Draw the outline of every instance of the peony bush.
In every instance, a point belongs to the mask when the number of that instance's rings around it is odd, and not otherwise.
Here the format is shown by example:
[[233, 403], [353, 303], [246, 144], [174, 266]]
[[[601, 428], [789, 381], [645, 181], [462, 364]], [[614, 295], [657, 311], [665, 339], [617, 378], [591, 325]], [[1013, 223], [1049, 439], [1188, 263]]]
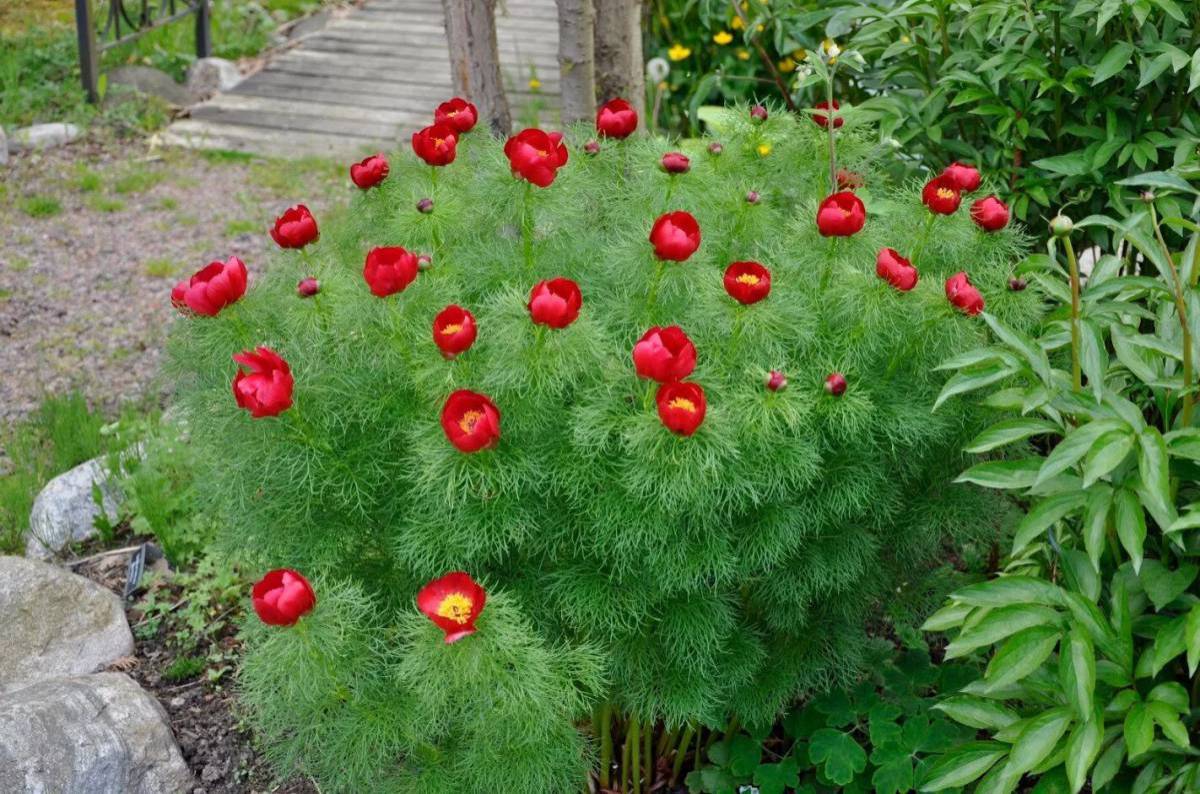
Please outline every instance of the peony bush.
[[[940, 173], [928, 187], [883, 185], [873, 133], [846, 106], [809, 118], [762, 107], [729, 109], [707, 140], [672, 143], [634, 135], [633, 108], [620, 101], [600, 110], [595, 128], [523, 131], [502, 143], [475, 126], [474, 107], [455, 99], [401, 151], [351, 166], [349, 209], [326, 220], [299, 205], [282, 214], [271, 233], [282, 250], [270, 269], [236, 260], [202, 269], [173, 295], [183, 315], [170, 334], [171, 366], [202, 470], [202, 498], [222, 517], [221, 550], [265, 575], [256, 589], [242, 676], [243, 695], [277, 764], [315, 777], [327, 791], [562, 792], [579, 790], [590, 770], [604, 787], [639, 786], [678, 766], [706, 725], [768, 725], [794, 699], [854, 678], [878, 617], [931, 602], [943, 543], [993, 531], [1005, 511], [995, 495], [951, 482], [966, 464], [958, 450], [982, 426], [975, 407], [955, 401], [930, 411], [946, 377], [935, 365], [988, 340], [982, 310], [1021, 330], [1037, 322], [1041, 299], [1008, 283], [1027, 241], [1000, 217], [986, 176], [965, 165]], [[957, 209], [963, 201], [989, 201], [978, 213]]]

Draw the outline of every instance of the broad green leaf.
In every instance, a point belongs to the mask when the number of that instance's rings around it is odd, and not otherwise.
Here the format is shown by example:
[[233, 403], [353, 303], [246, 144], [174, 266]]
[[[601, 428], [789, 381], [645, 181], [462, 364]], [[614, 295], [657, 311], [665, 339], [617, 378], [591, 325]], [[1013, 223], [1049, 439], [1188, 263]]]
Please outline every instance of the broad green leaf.
[[1109, 432], [1129, 429], [1117, 419], [1101, 419], [1083, 425], [1067, 434], [1045, 460], [1034, 483], [1038, 484], [1066, 470], [1083, 458], [1099, 438]]
[[1031, 164], [1035, 167], [1064, 176], [1084, 176], [1092, 170], [1092, 158], [1088, 150], [1078, 150], [1071, 153], [1038, 159]]
[[1102, 720], [1093, 716], [1085, 722], [1077, 723], [1068, 740], [1065, 766], [1072, 793], [1078, 793], [1086, 782], [1088, 771], [1099, 754], [1103, 735]]
[[1066, 592], [1065, 599], [1073, 618], [1081, 624], [1089, 632], [1095, 645], [1101, 649], [1103, 653], [1118, 662], [1124, 662], [1120, 649], [1117, 635], [1098, 607], [1078, 593]]
[[1101, 594], [1102, 583], [1099, 575], [1093, 568], [1088, 556], [1084, 551], [1072, 548], [1063, 548], [1060, 553], [1067, 585], [1094, 602], [1098, 601]]
[[809, 757], [815, 765], [820, 765], [826, 778], [835, 784], [845, 786], [866, 768], [867, 758], [865, 751], [851, 736], [840, 730], [825, 728], [815, 732], [810, 739], [808, 749]]
[[1153, 645], [1143, 656], [1142, 662], [1148, 661], [1149, 669], [1144, 672], [1149, 676], [1156, 676], [1168, 664], [1181, 654], [1185, 654], [1187, 647], [1187, 615], [1182, 615], [1160, 626], [1155, 634]]
[[990, 580], [966, 586], [954, 592], [950, 597], [953, 601], [972, 606], [991, 607], [1025, 603], [1042, 604], [1048, 606], [1058, 606], [1062, 604], [1062, 591], [1058, 586], [1044, 580], [1027, 576], [1000, 576]]
[[1093, 645], [1089, 635], [1079, 624], [1073, 624], [1068, 634], [1066, 649], [1071, 676], [1072, 689], [1068, 693], [1068, 698], [1074, 705], [1080, 719], [1087, 719], [1093, 710], [1093, 694], [1095, 689], [1096, 663]]
[[797, 758], [793, 755], [775, 764], [763, 764], [758, 766], [754, 773], [754, 783], [758, 788], [760, 794], [784, 794], [795, 790], [799, 784], [798, 775], [798, 765]]
[[1096, 762], [1092, 772], [1091, 784], [1093, 791], [1098, 791], [1110, 782], [1120, 770], [1125, 754], [1125, 740], [1119, 736], [1101, 755]]
[[946, 714], [957, 722], [973, 728], [994, 730], [1007, 726], [1018, 719], [1018, 714], [1002, 704], [991, 700], [960, 694], [945, 699], [936, 704], [933, 708]]
[[875, 794], [906, 794], [912, 790], [914, 783], [914, 770], [912, 754], [905, 748], [877, 748], [870, 757], [876, 768], [870, 779]]
[[1036, 435], [1053, 433], [1058, 434], [1062, 432], [1058, 425], [1047, 420], [1032, 418], [1017, 418], [996, 423], [982, 432], [971, 441], [966, 448], [967, 452], [978, 454]]
[[997, 742], [972, 742], [963, 745], [942, 756], [930, 767], [925, 775], [920, 791], [932, 792], [961, 787], [975, 781], [1007, 753], [1008, 747]]
[[957, 477], [955, 482], [969, 482], [985, 487], [1000, 489], [1025, 489], [1032, 486], [1044, 459], [1036, 457], [1016, 460], [990, 461], [974, 465]]
[[1064, 708], [1057, 708], [1048, 710], [1030, 720], [1014, 744], [1007, 763], [1009, 772], [1023, 774], [1035, 768], [1055, 750], [1056, 745], [1069, 728], [1073, 719], [1071, 711]]
[[1178, 711], [1166, 703], [1160, 701], [1156, 702], [1147, 702], [1146, 707], [1147, 711], [1154, 721], [1162, 730], [1164, 735], [1178, 746], [1186, 748], [1190, 746], [1188, 730], [1181, 721]]
[[973, 608], [968, 605], [952, 603], [943, 607], [931, 615], [920, 628], [926, 632], [943, 632], [960, 626]]
[[1131, 760], [1135, 759], [1151, 747], [1154, 736], [1154, 722], [1151, 714], [1144, 703], [1137, 703], [1128, 710], [1124, 721], [1123, 734], [1126, 747]]
[[1062, 632], [1057, 627], [1045, 626], [1034, 626], [1015, 634], [1003, 643], [988, 664], [985, 675], [988, 693], [999, 691], [1008, 686], [1023, 679], [1041, 667], [1059, 643]]
[[984, 312], [982, 317], [999, 339], [1020, 354], [1033, 371], [1043, 383], [1048, 385], [1052, 380], [1050, 363], [1046, 354], [1037, 343], [1020, 333], [1008, 327], [990, 313]]
[[1054, 610], [1043, 606], [1020, 605], [994, 609], [987, 614], [976, 624], [962, 633], [946, 647], [945, 658], [950, 659], [964, 655], [977, 648], [994, 644], [1018, 632], [1033, 626], [1058, 626], [1061, 622], [1061, 616]]
[[1110, 332], [1113, 345], [1118, 361], [1144, 383], [1150, 383], [1157, 382], [1160, 378], [1160, 371], [1152, 362], [1153, 353], [1148, 351], [1143, 347], [1137, 345], [1132, 341], [1136, 334], [1119, 323], [1113, 323], [1110, 327]]
[[1187, 653], [1187, 660], [1189, 675], [1194, 676], [1200, 663], [1200, 604], [1195, 604], [1186, 617], [1185, 634]]
[[1135, 574], [1140, 570], [1143, 557], [1143, 548], [1147, 530], [1143, 508], [1137, 494], [1127, 488], [1121, 488], [1114, 492], [1114, 521], [1118, 537], [1123, 547], [1130, 556]]
[[1088, 491], [1088, 497], [1085, 507], [1083, 523], [1083, 532], [1085, 548], [1096, 572], [1100, 572], [1100, 561], [1104, 551], [1106, 533], [1107, 519], [1111, 505], [1113, 491], [1109, 485], [1091, 487]]
[[1160, 611], [1185, 592], [1196, 578], [1199, 570], [1195, 564], [1182, 564], [1173, 571], [1158, 560], [1149, 559], [1144, 561], [1138, 576], [1148, 597], [1154, 605], [1156, 610]]
[[1139, 435], [1138, 463], [1142, 487], [1138, 490], [1146, 502], [1146, 507], [1159, 522], [1161, 526], [1169, 526], [1174, 522], [1175, 516], [1174, 508], [1171, 502], [1169, 480], [1169, 460], [1165, 440], [1155, 427], [1146, 427]]
[[1193, 460], [1200, 461], [1200, 429], [1194, 428], [1185, 428], [1167, 433], [1164, 437], [1167, 443], [1169, 453], [1173, 456], [1186, 458]]
[[1185, 180], [1173, 173], [1162, 171], [1152, 171], [1119, 180], [1114, 184], [1175, 190], [1193, 193], [1199, 192]]
[[1105, 342], [1101, 332], [1091, 320], [1086, 320], [1081, 323], [1080, 334], [1080, 354], [1082, 370], [1087, 377], [1088, 387], [1093, 390], [1099, 400], [1104, 382], [1104, 376], [1108, 366], [1108, 357]]
[[1191, 60], [1189, 83], [1187, 91], [1190, 93], [1200, 87], [1200, 46], [1193, 53]]
[[1087, 488], [1101, 478], [1109, 473], [1120, 464], [1134, 447], [1136, 438], [1128, 428], [1106, 433], [1097, 440], [1086, 456], [1083, 468], [1083, 487]]
[[1189, 512], [1181, 516], [1173, 522], [1170, 526], [1166, 528], [1165, 532], [1170, 533], [1181, 531], [1187, 529], [1192, 529], [1200, 527], [1200, 509], [1194, 509]]
[[1016, 368], [994, 364], [987, 364], [968, 370], [964, 370], [957, 373], [948, 380], [936, 400], [932, 410], [936, 410], [943, 402], [956, 395], [986, 387], [1015, 374]]
[[1146, 695], [1146, 703], [1157, 702], [1166, 703], [1179, 713], [1187, 713], [1190, 707], [1188, 690], [1177, 682], [1171, 681], [1157, 685]]
[[1053, 495], [1039, 501], [1026, 515], [1019, 524], [1015, 534], [1011, 553], [1015, 555], [1043, 533], [1054, 523], [1083, 506], [1087, 500], [1087, 491], [1074, 490]]
[[1134, 45], [1126, 41], [1119, 41], [1110, 48], [1093, 68], [1093, 76], [1092, 85], [1097, 85], [1112, 77], [1124, 69], [1134, 52]]

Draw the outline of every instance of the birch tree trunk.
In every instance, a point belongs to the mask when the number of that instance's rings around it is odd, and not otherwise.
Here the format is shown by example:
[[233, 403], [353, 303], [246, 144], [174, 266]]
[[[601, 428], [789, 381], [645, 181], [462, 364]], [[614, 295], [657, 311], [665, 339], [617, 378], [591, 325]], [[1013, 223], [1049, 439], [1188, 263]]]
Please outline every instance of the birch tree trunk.
[[512, 131], [511, 114], [501, 75], [495, 28], [495, 0], [442, 0], [452, 75], [456, 92], [476, 105], [482, 120], [486, 121], [494, 134], [507, 137]]
[[558, 58], [560, 67], [562, 120], [563, 124], [592, 119], [596, 110], [596, 97], [594, 51], [594, 28], [595, 18], [592, 0], [556, 0], [558, 11], [558, 27], [559, 35]]
[[604, 102], [617, 97], [626, 98], [639, 112], [639, 119], [644, 119], [646, 98], [641, 30], [643, 0], [594, 0], [596, 16], [595, 29], [595, 70], [598, 101]]

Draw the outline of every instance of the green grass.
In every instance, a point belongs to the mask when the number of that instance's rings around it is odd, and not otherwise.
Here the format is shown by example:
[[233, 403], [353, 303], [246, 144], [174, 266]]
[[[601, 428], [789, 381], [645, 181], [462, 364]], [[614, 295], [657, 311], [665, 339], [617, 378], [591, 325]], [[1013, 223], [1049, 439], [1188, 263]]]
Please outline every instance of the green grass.
[[74, 188], [80, 192], [87, 193], [91, 193], [99, 191], [103, 185], [103, 179], [100, 173], [91, 169], [86, 165], [82, 163], [78, 163], [75, 167], [75, 171]]
[[114, 192], [124, 195], [144, 192], [163, 182], [167, 175], [163, 172], [134, 166], [117, 178], [113, 183], [112, 188]]
[[242, 234], [252, 233], [259, 233], [263, 231], [263, 224], [252, 220], [241, 219], [227, 222], [224, 231], [226, 237], [235, 237]]
[[13, 272], [25, 272], [30, 268], [31, 264], [30, 260], [27, 258], [17, 256], [11, 263], [11, 268]]
[[0, 288], [0, 303], [5, 302], [11, 298], [13, 294], [11, 290], [7, 289]]
[[172, 197], [167, 196], [160, 199], [158, 203], [158, 208], [167, 211], [171, 211], [177, 209], [179, 205], [178, 200]]
[[58, 199], [50, 196], [35, 195], [20, 199], [19, 208], [27, 215], [33, 218], [43, 218], [58, 215], [63, 209]]
[[37, 493], [48, 480], [74, 466], [103, 452], [106, 442], [101, 430], [105, 420], [99, 413], [92, 411], [80, 395], [47, 397], [32, 416], [0, 432], [0, 446], [11, 463], [11, 469], [0, 478], [0, 553], [21, 553], [22, 536], [28, 525], [29, 513]]
[[206, 668], [207, 664], [205, 658], [194, 656], [179, 656], [163, 672], [162, 677], [166, 680], [173, 682], [181, 682], [199, 675]]
[[119, 199], [98, 195], [88, 196], [86, 203], [89, 208], [95, 211], [107, 213], [119, 212], [125, 208], [125, 202]]
[[170, 260], [161, 258], [149, 260], [143, 265], [143, 270], [147, 276], [155, 278], [168, 278], [176, 275], [179, 269], [177, 264]]
[[217, 149], [210, 150], [201, 150], [198, 154], [206, 161], [212, 163], [247, 163], [252, 162], [256, 159], [255, 155], [249, 153], [231, 150]]

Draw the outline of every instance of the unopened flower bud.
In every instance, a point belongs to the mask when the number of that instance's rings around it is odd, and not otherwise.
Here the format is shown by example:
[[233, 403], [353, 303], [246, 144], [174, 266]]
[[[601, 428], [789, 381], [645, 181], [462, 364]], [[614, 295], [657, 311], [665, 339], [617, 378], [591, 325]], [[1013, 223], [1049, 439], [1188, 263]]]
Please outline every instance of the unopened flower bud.
[[847, 388], [847, 381], [843, 374], [839, 372], [834, 372], [827, 376], [825, 380], [824, 387], [827, 393], [833, 396], [839, 397], [844, 394]]
[[299, 281], [297, 288], [297, 293], [300, 297], [305, 298], [311, 297], [317, 294], [320, 290], [320, 286], [318, 280], [312, 277], [307, 277]]
[[420, 254], [417, 258], [418, 271], [425, 271], [431, 268], [432, 264], [431, 256], [427, 254]]
[[668, 152], [661, 157], [661, 168], [666, 172], [670, 174], [678, 174], [687, 173], [690, 169], [690, 161], [687, 156], [679, 152]]
[[1069, 236], [1073, 229], [1073, 224], [1070, 218], [1064, 215], [1060, 214], [1051, 219], [1049, 226], [1053, 235], [1060, 238]]
[[1140, 193], [1140, 198], [1143, 202], [1148, 203], [1152, 203], [1156, 197], [1153, 191], [1147, 190]]
[[751, 190], [747, 193], [745, 198], [747, 203], [753, 205], [759, 203], [760, 199], [760, 195], [757, 191]]
[[416, 205], [416, 209], [423, 214], [431, 214], [434, 209], [434, 204], [432, 199], [427, 197], [419, 200]]
[[708, 152], [712, 155], [717, 156], [721, 155], [723, 151], [723, 147], [721, 143], [714, 141], [708, 145]]
[[586, 155], [594, 156], [600, 152], [600, 144], [595, 140], [590, 140], [584, 145], [583, 149]]
[[751, 119], [757, 122], [763, 122], [767, 120], [768, 116], [768, 110], [762, 105], [756, 105], [751, 108], [750, 113]]
[[771, 370], [765, 378], [765, 387], [772, 392], [781, 391], [787, 388], [788, 382], [786, 377], [780, 370]]
[[1017, 277], [1011, 277], [1008, 282], [1009, 289], [1012, 291], [1023, 291], [1027, 286], [1027, 282], [1025, 279]]

